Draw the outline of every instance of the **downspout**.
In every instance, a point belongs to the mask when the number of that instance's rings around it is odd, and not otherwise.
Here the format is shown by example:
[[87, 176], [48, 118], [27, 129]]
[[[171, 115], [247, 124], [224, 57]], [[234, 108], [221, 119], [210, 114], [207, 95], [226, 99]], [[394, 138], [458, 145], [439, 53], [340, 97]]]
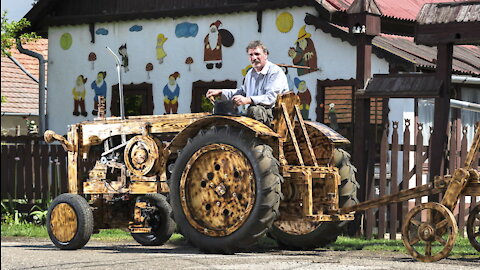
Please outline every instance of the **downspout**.
[[39, 59], [39, 81], [38, 79], [39, 87], [39, 122], [40, 120], [39, 127], [39, 133], [42, 137], [47, 127], [45, 104], [46, 91], [45, 82], [45, 65], [47, 62], [41, 54], [24, 48], [23, 47], [19, 39], [17, 39], [17, 48], [19, 52], [33, 57]]

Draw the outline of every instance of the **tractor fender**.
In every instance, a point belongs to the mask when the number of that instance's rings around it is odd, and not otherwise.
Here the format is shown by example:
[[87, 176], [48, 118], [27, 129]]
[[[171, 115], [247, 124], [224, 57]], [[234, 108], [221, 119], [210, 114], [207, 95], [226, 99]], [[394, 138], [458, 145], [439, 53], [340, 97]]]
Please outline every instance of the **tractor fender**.
[[[334, 155], [335, 147], [336, 147], [342, 144], [346, 144], [350, 143], [350, 141], [329, 127], [321, 123], [309, 121], [305, 121], [305, 128], [308, 134], [318, 165], [324, 166], [332, 162]], [[292, 140], [287, 140], [284, 145], [284, 153], [288, 163], [291, 164], [296, 164], [297, 160], [294, 146]], [[299, 148], [301, 152], [306, 154], [309, 152], [303, 136], [301, 125], [297, 122], [295, 125], [294, 131], [297, 138]]]
[[212, 126], [232, 126], [236, 127], [245, 128], [253, 132], [259, 137], [275, 138], [279, 138], [280, 136], [270, 128], [264, 124], [254, 119], [248, 117], [240, 116], [229, 116], [215, 115], [211, 115], [200, 119], [196, 121], [189, 125], [184, 129], [176, 135], [167, 147], [171, 154], [183, 148], [186, 144], [189, 138], [193, 138], [200, 130], [205, 129]]
[[305, 121], [305, 124], [308, 132], [310, 136], [311, 136], [315, 135], [310, 133], [315, 133], [315, 134], [319, 133], [325, 136], [331, 143], [335, 145], [344, 144], [349, 144], [350, 142], [349, 140], [341, 135], [337, 132], [326, 125], [318, 122], [309, 121]]

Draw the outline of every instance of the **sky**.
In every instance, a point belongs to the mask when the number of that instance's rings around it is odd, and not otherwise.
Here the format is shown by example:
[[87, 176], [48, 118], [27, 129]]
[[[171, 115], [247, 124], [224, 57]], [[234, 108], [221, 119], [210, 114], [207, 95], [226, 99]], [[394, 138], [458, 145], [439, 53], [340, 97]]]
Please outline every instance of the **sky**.
[[21, 19], [32, 7], [33, 0], [1, 0], [1, 8], [2, 12], [6, 10], [7, 12], [7, 17], [10, 21], [13, 20], [17, 21]]

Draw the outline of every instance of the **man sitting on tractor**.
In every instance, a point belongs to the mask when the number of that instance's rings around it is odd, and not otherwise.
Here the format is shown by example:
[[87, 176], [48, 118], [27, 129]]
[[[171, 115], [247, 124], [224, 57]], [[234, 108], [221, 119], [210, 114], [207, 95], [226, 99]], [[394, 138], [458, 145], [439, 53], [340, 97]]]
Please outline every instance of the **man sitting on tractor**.
[[273, 109], [278, 94], [286, 92], [289, 90], [287, 78], [282, 69], [278, 66], [268, 61], [268, 48], [260, 41], [256, 40], [249, 43], [246, 49], [249, 59], [253, 68], [249, 70], [241, 87], [237, 89], [209, 89], [206, 94], [206, 98], [222, 95], [223, 99], [231, 100], [237, 106], [244, 105], [248, 105], [247, 116], [257, 120], [269, 126], [273, 118]]

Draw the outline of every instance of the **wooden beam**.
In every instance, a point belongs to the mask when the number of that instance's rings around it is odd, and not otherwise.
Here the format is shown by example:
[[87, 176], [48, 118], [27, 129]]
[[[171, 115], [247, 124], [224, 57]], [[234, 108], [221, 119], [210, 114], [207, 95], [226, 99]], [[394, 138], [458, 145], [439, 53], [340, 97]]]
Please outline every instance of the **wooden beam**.
[[288, 133], [289, 133], [293, 143], [297, 157], [299, 161], [300, 165], [304, 166], [304, 163], [301, 152], [299, 148], [298, 144], [290, 118], [287, 112], [286, 105], [283, 103], [281, 103], [282, 112], [283, 112], [286, 124], [287, 124]]

